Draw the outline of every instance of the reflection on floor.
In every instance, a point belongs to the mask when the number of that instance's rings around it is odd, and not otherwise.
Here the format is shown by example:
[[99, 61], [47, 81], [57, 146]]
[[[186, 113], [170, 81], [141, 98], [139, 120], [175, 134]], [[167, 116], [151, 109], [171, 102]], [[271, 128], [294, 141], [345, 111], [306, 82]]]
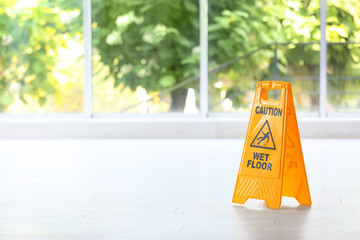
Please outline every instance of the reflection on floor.
[[262, 200], [250, 200], [243, 206], [233, 206], [231, 201], [243, 145], [243, 140], [206, 140], [21, 140], [1, 141], [0, 156], [0, 239], [10, 240], [15, 239], [39, 240], [52, 239], [99, 239], [103, 240], [114, 239], [341, 239], [357, 239], [360, 235], [360, 163], [358, 155], [360, 140], [333, 140], [327, 139], [303, 140], [303, 149], [313, 203], [313, 207], [298, 206], [296, 199], [284, 198], [281, 210], [266, 209]]

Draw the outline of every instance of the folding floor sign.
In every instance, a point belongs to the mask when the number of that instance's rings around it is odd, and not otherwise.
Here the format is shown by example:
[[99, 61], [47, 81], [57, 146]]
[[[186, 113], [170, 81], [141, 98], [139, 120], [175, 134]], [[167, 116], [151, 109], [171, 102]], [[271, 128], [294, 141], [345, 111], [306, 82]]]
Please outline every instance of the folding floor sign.
[[[252, 198], [265, 200], [267, 207], [276, 209], [280, 208], [282, 196], [293, 197], [302, 205], [312, 205], [311, 200], [306, 173], [298, 128], [291, 86], [290, 83], [275, 81], [264, 81], [257, 84], [256, 92], [251, 114], [241, 161], [233, 198], [233, 203], [244, 204], [248, 198]], [[280, 90], [280, 98], [276, 100], [269, 100], [267, 93], [268, 89], [273, 89]]]

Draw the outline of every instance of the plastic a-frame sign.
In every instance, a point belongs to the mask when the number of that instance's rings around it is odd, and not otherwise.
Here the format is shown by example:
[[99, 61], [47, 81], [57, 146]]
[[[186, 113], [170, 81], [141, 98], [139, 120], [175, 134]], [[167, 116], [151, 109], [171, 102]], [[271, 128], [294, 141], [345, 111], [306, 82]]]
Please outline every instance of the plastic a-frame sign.
[[[295, 110], [292, 91], [290, 83], [275, 81], [264, 81], [257, 84], [256, 92], [251, 114], [236, 184], [233, 197], [233, 203], [243, 204], [250, 198], [265, 200], [266, 204], [268, 208], [279, 209], [281, 205], [281, 200], [282, 196], [293, 197], [302, 205], [312, 205], [303, 157]], [[279, 100], [270, 100], [266, 92], [270, 89], [275, 89], [281, 91]]]

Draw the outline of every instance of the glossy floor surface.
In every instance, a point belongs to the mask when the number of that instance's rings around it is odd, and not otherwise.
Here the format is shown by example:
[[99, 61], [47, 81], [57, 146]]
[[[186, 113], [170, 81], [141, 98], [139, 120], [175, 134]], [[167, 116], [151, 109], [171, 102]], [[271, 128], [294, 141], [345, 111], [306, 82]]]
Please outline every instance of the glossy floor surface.
[[313, 205], [312, 207], [298, 206], [296, 200], [284, 197], [281, 210], [270, 210], [259, 200], [249, 200], [244, 206], [231, 204], [231, 201], [243, 145], [243, 140], [200, 140], [22, 140], [0, 141], [0, 239], [12, 240], [79, 239], [99, 240], [122, 239], [360, 239], [360, 140], [303, 139], [303, 148]]

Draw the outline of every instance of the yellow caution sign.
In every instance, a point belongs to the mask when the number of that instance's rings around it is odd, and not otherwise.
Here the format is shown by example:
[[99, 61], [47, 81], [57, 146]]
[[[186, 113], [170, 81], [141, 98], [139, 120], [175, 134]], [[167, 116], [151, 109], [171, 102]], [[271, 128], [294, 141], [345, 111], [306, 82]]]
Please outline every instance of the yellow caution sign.
[[[290, 83], [275, 81], [266, 81], [257, 83], [256, 92], [251, 114], [241, 161], [237, 180], [233, 197], [233, 203], [244, 204], [248, 198], [260, 199], [265, 200], [267, 207], [276, 209], [280, 208], [282, 196], [295, 197], [298, 202], [303, 205], [312, 205], [311, 200], [306, 173], [303, 157], [292, 92]], [[270, 100], [266, 92], [270, 89], [275, 89], [281, 91], [279, 100]]]

